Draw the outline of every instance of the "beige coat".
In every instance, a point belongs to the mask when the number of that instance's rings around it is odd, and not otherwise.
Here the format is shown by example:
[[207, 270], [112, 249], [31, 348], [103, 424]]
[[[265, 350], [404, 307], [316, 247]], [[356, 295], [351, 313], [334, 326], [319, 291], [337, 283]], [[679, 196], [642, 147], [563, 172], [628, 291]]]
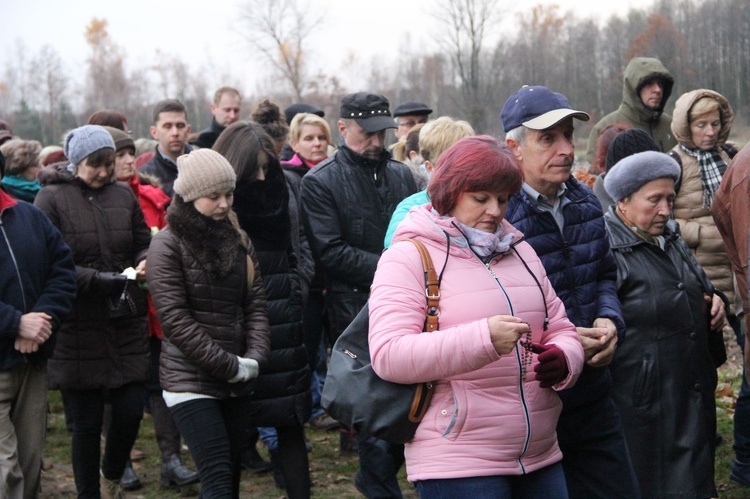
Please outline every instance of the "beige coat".
[[[680, 226], [681, 235], [716, 288], [726, 294], [730, 304], [734, 305], [734, 288], [731, 267], [720, 233], [716, 226], [710, 209], [702, 207], [703, 189], [697, 159], [688, 155], [677, 146], [673, 149], [680, 157], [682, 165], [682, 178], [680, 190], [674, 202], [674, 216]], [[722, 126], [717, 146], [724, 161], [729, 165], [730, 157], [721, 147], [727, 140], [733, 120], [733, 112], [727, 100], [719, 94], [710, 90], [700, 89], [685, 93], [677, 100], [672, 123], [672, 130], [679, 143], [688, 148], [694, 148], [689, 127], [688, 114], [693, 105], [701, 98], [708, 96], [719, 101]]]

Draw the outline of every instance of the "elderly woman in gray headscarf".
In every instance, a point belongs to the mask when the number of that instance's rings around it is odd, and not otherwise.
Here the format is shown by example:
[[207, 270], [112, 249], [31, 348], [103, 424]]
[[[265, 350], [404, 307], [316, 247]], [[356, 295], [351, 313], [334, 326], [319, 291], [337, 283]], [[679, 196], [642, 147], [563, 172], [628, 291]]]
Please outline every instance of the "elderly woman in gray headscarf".
[[649, 151], [633, 155], [619, 161], [607, 174], [603, 185], [616, 202], [605, 215], [613, 255], [618, 268], [617, 287], [628, 332], [619, 345], [610, 367], [614, 383], [612, 396], [621, 413], [630, 452], [644, 497], [715, 497], [714, 458], [716, 427], [714, 392], [717, 383], [716, 364], [720, 362], [710, 354], [709, 341], [717, 341], [723, 349], [721, 330], [725, 322], [724, 303], [678, 233], [677, 223], [669, 217], [675, 197], [675, 183], [680, 177], [680, 166], [666, 154]]

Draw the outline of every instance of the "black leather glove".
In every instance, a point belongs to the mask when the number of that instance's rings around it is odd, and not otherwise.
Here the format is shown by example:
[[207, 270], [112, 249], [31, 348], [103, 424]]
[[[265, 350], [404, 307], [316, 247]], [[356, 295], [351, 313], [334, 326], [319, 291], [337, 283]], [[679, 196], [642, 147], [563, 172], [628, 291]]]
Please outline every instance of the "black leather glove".
[[92, 282], [92, 286], [96, 292], [100, 292], [115, 297], [119, 296], [125, 288], [127, 280], [127, 277], [121, 274], [113, 272], [97, 272]]

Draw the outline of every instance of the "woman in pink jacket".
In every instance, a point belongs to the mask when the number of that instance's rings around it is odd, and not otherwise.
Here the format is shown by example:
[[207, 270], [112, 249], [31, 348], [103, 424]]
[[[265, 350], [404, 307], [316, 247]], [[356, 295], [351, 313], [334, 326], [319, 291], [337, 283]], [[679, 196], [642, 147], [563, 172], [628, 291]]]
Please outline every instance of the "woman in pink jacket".
[[583, 351], [575, 330], [547, 278], [540, 259], [515, 228], [503, 219], [509, 198], [521, 188], [523, 177], [519, 164], [506, 146], [488, 135], [463, 139], [442, 154], [428, 188], [431, 203], [413, 208], [399, 227], [393, 241], [415, 238], [425, 243], [440, 277], [440, 326], [438, 332], [421, 334], [425, 316], [425, 286], [421, 260], [415, 245], [407, 242], [396, 243], [381, 256], [370, 296], [370, 348], [374, 370], [384, 379], [400, 383], [436, 382], [433, 400], [412, 441], [404, 448], [409, 482], [414, 482], [421, 497], [524, 498], [567, 498], [555, 428], [562, 404], [554, 391], [572, 386], [583, 366]]

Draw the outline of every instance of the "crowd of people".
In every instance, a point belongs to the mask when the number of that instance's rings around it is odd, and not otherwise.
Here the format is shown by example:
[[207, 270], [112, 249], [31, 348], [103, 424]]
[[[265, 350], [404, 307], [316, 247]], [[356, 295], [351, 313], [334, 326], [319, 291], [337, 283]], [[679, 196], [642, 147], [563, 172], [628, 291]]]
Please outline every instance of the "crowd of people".
[[[715, 481], [717, 368], [726, 361], [725, 334], [734, 334], [742, 347], [748, 330], [748, 231], [750, 227], [750, 145], [739, 152], [729, 139], [735, 113], [726, 98], [711, 89], [690, 90], [676, 99], [673, 116], [664, 114], [675, 80], [659, 59], [636, 57], [625, 67], [622, 105], [591, 128], [586, 161], [575, 168], [575, 126], [591, 117], [545, 86], [523, 86], [498, 110], [504, 138], [476, 134], [470, 123], [444, 116], [430, 121], [431, 106], [410, 101], [393, 108], [385, 96], [365, 91], [344, 96], [338, 111], [336, 145], [322, 109], [298, 102], [283, 109], [266, 99], [244, 121], [241, 92], [226, 86], [215, 91], [211, 125], [192, 134], [187, 108], [177, 98], [160, 101], [153, 109], [152, 143], [132, 137], [121, 112], [102, 109], [67, 134], [61, 147], [14, 136], [5, 121], [0, 134], [0, 395], [0, 497], [38, 498], [49, 388], [61, 393], [78, 498], [119, 498], [144, 486], [131, 463], [144, 410], [150, 412], [161, 459], [160, 485], [179, 488], [198, 483], [201, 498], [239, 497], [241, 471], [272, 472], [275, 483], [291, 499], [312, 496], [306, 427], [339, 432], [339, 453], [359, 455], [354, 487], [367, 498], [402, 498], [397, 475], [402, 465], [420, 497], [555, 498], [719, 497]], [[377, 376], [399, 384], [432, 383], [433, 396], [412, 440], [404, 445], [385, 441], [332, 419], [320, 404], [330, 349], [361, 309], [369, 304], [369, 349]], [[735, 415], [732, 481], [750, 488], [750, 392], [744, 370]], [[407, 239], [421, 240], [435, 265], [440, 285], [440, 330], [425, 335], [425, 276], [419, 251]], [[269, 453], [268, 463], [257, 451], [260, 439]], [[396, 144], [386, 145], [387, 130], [395, 130]], [[182, 457], [185, 442], [193, 464]]]

